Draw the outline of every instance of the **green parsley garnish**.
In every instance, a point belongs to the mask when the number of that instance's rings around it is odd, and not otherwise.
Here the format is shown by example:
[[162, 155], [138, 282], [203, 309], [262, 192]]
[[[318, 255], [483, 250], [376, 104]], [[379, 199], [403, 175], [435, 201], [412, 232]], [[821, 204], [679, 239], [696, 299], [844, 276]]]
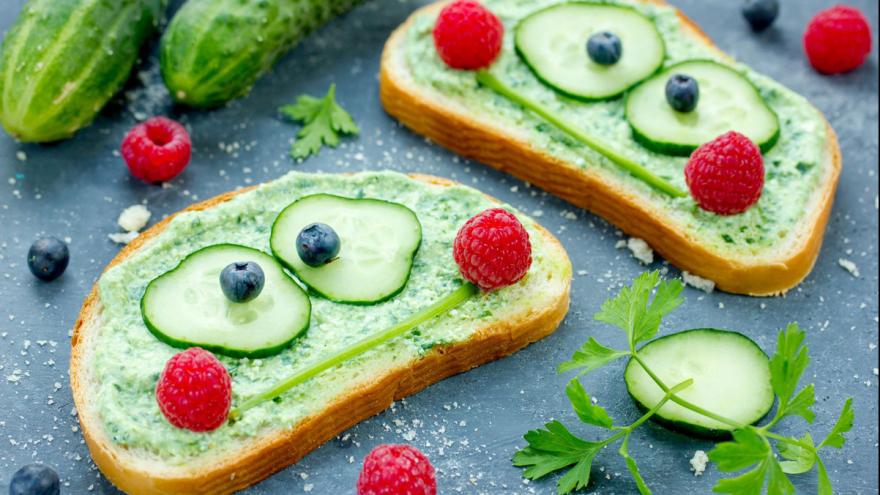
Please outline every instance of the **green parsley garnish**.
[[311, 155], [318, 153], [323, 145], [335, 148], [339, 143], [341, 135], [358, 135], [359, 129], [352, 118], [335, 100], [335, 84], [331, 84], [327, 94], [321, 99], [306, 95], [299, 96], [295, 104], [283, 106], [280, 110], [282, 114], [290, 119], [304, 124], [290, 150], [291, 156], [296, 159], [303, 159]]
[[771, 384], [777, 399], [777, 409], [772, 419], [761, 426], [740, 424], [682, 399], [677, 393], [691, 385], [694, 380], [688, 379], [671, 386], [661, 381], [639, 355], [638, 345], [653, 338], [659, 329], [662, 318], [683, 302], [681, 281], [661, 281], [657, 271], [643, 274], [615, 297], [606, 301], [594, 318], [618, 327], [627, 334], [628, 350], [605, 347], [592, 337], [557, 369], [560, 373], [577, 370], [583, 375], [623, 357], [635, 359], [665, 394], [656, 405], [631, 424], [624, 426], [616, 425], [605, 409], [593, 403], [577, 376], [566, 385], [565, 392], [577, 417], [584, 423], [602, 428], [608, 432], [603, 440], [587, 441], [574, 435], [559, 421], [551, 421], [541, 429], [529, 431], [524, 437], [528, 444], [514, 455], [513, 464], [524, 468], [523, 477], [536, 480], [556, 471], [567, 470], [557, 481], [557, 494], [563, 495], [586, 487], [589, 482], [592, 462], [607, 446], [620, 442], [618, 453], [624, 460], [640, 493], [646, 495], [651, 492], [628, 448], [632, 431], [649, 419], [667, 402], [671, 401], [685, 408], [733, 427], [732, 440], [720, 443], [709, 453], [709, 458], [723, 472], [743, 472], [733, 477], [720, 480], [712, 490], [717, 493], [736, 495], [788, 495], [796, 492], [788, 476], [810, 472], [815, 468], [818, 475], [818, 495], [832, 495], [831, 482], [819, 453], [826, 447], [841, 448], [845, 442], [844, 434], [852, 428], [854, 419], [851, 398], [846, 401], [836, 423], [824, 440], [816, 444], [809, 432], [800, 437], [782, 435], [771, 431], [783, 418], [797, 416], [812, 424], [814, 418], [815, 393], [813, 383], [799, 389], [799, 382], [810, 361], [808, 349], [804, 342], [805, 333], [794, 323], [779, 332], [776, 351], [770, 362]]

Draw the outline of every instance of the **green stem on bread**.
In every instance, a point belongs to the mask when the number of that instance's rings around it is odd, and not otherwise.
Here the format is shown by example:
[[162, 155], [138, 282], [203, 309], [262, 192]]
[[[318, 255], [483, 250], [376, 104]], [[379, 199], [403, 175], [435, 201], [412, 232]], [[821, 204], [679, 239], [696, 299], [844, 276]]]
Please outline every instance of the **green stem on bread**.
[[634, 176], [660, 191], [673, 197], [685, 197], [687, 193], [652, 173], [640, 164], [604, 144], [596, 138], [580, 130], [573, 124], [563, 119], [541, 104], [530, 99], [504, 83], [488, 71], [480, 69], [475, 77], [479, 83], [536, 114], [555, 126], [560, 130], [604, 156]]
[[391, 327], [381, 332], [366, 338], [346, 348], [291, 375], [264, 392], [250, 398], [231, 410], [229, 414], [230, 419], [235, 420], [239, 419], [244, 412], [266, 401], [272, 400], [296, 386], [305, 382], [323, 372], [408, 332], [423, 323], [448, 312], [457, 307], [478, 293], [479, 289], [471, 283], [464, 283], [461, 287], [437, 302]]

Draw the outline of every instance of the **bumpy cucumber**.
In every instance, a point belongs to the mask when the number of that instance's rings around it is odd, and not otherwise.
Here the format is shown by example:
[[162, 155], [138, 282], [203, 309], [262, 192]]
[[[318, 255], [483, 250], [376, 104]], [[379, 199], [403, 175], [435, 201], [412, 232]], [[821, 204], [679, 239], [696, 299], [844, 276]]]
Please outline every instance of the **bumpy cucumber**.
[[[659, 153], [686, 156], [701, 145], [730, 130], [735, 130], [747, 136], [766, 153], [778, 140], [780, 129], [778, 117], [766, 103], [755, 86], [739, 72], [730, 67], [709, 60], [691, 60], [674, 65], [640, 84], [628, 94], [626, 104], [626, 117], [632, 129], [634, 139], [644, 146]], [[693, 77], [699, 85], [699, 99], [695, 109], [687, 113], [676, 112], [668, 103], [665, 96], [665, 88], [670, 76], [680, 73]]]
[[172, 95], [178, 102], [197, 107], [214, 107], [246, 94], [260, 75], [269, 69], [279, 57], [304, 36], [335, 16], [351, 8], [360, 0], [189, 0], [176, 14], [162, 37], [160, 53], [160, 61], [163, 78]]
[[0, 120], [7, 131], [21, 141], [48, 142], [66, 138], [91, 122], [102, 107], [121, 87], [129, 75], [143, 41], [155, 30], [166, 0], [30, 0], [25, 6], [3, 43], [0, 59]]
[[[616, 97], [660, 68], [665, 57], [665, 45], [653, 21], [631, 8], [612, 5], [575, 2], [551, 6], [528, 16], [517, 25], [515, 35], [515, 46], [524, 61], [542, 81], [559, 91], [570, 96], [587, 100], [598, 100]], [[587, 55], [587, 41], [593, 34], [609, 31], [621, 40], [622, 55], [614, 65], [599, 65]]]
[[[226, 356], [257, 358], [278, 354], [309, 328], [311, 307], [309, 298], [296, 282], [287, 275], [281, 265], [270, 255], [248, 247], [230, 244], [221, 244], [207, 247], [190, 254], [175, 268], [150, 282], [141, 300], [141, 311], [146, 326], [160, 340], [175, 347], [185, 348], [198, 346]], [[220, 273], [230, 263], [248, 261], [259, 264], [265, 275], [265, 285], [259, 295], [251, 301], [240, 303], [230, 301], [223, 293], [220, 283]]]
[[[670, 335], [654, 340], [640, 349], [640, 357], [653, 372], [669, 387], [690, 378], [694, 383], [676, 395], [707, 410], [743, 424], [754, 424], [768, 413], [775, 401], [771, 383], [768, 357], [752, 340], [740, 333], [713, 329], [696, 329]], [[651, 418], [674, 429], [699, 436], [714, 437], [726, 436], [733, 427], [692, 411], [669, 401]], [[662, 399], [664, 393], [637, 361], [631, 359], [625, 371], [625, 380], [629, 393], [642, 409], [651, 409]]]
[[[376, 199], [352, 199], [326, 194], [316, 194], [299, 199], [281, 212], [273, 224], [270, 243], [273, 254], [303, 282], [319, 295], [336, 302], [355, 304], [372, 304], [386, 300], [400, 292], [408, 281], [415, 255], [421, 243], [422, 235], [421, 225], [415, 213], [404, 205]], [[336, 231], [340, 239], [340, 250], [337, 259], [323, 266], [313, 267], [306, 265], [298, 255], [296, 243], [297, 235], [306, 226], [318, 222], [326, 224]]]

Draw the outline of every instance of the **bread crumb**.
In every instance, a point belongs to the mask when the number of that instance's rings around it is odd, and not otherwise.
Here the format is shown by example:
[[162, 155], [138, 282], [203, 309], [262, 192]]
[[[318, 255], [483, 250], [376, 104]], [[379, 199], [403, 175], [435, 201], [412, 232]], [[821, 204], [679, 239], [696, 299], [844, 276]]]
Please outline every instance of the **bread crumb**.
[[140, 233], [132, 231], [130, 232], [121, 233], [117, 233], [107, 234], [110, 240], [118, 244], [127, 244], [134, 240]]
[[685, 284], [708, 293], [712, 293], [716, 284], [712, 281], [690, 273], [687, 271], [682, 271], [682, 279]]
[[840, 266], [850, 273], [854, 277], [859, 277], [860, 275], [858, 268], [855, 263], [851, 261], [846, 259], [840, 258], [838, 261], [839, 266]]
[[138, 232], [147, 224], [151, 216], [151, 212], [144, 206], [140, 204], [135, 204], [123, 210], [118, 219], [118, 225], [128, 232]]
[[654, 259], [653, 251], [645, 241], [639, 238], [632, 237], [627, 240], [627, 246], [633, 256], [643, 264], [647, 265], [652, 263]]
[[692, 457], [689, 462], [691, 466], [691, 470], [693, 471], [695, 476], [701, 476], [704, 472], [709, 462], [709, 458], [706, 453], [702, 450], [697, 450]]

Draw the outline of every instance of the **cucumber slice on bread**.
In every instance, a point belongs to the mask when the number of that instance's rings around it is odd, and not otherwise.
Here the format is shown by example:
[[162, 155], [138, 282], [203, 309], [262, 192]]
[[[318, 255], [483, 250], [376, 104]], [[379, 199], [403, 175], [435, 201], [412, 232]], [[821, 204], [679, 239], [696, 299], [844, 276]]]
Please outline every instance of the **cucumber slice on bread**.
[[[373, 304], [389, 299], [401, 291], [408, 281], [414, 257], [421, 243], [422, 233], [421, 225], [415, 213], [403, 205], [377, 199], [354, 199], [326, 194], [316, 194], [299, 199], [281, 212], [273, 224], [270, 243], [273, 254], [304, 283], [319, 295], [335, 302], [355, 304]], [[308, 266], [297, 253], [296, 237], [303, 228], [317, 222], [326, 224], [335, 230], [341, 240], [338, 258], [325, 265], [316, 267]]]
[[[523, 19], [517, 26], [515, 32], [515, 46], [522, 59], [544, 83], [567, 95], [584, 100], [600, 100], [614, 98], [642, 80], [659, 70], [665, 57], [665, 48], [663, 40], [655, 25], [650, 19], [631, 8], [613, 5], [581, 3], [564, 3], [541, 10]], [[592, 35], [604, 32], [612, 33], [620, 39], [622, 48], [620, 59], [612, 65], [602, 65], [592, 60], [587, 53], [587, 42]]]
[[[283, 268], [272, 256], [252, 248], [231, 244], [220, 244], [203, 248], [187, 256], [178, 266], [149, 283], [141, 301], [141, 312], [147, 328], [160, 340], [174, 347], [185, 348], [197, 346], [225, 356], [256, 358], [269, 356], [282, 351], [307, 330], [310, 322], [311, 305], [308, 297], [300, 286], [284, 272]], [[220, 285], [220, 273], [229, 263], [251, 261], [260, 265], [265, 275], [265, 284], [259, 296], [249, 302], [237, 303], [230, 301], [224, 294]]]
[[[772, 389], [768, 357], [755, 342], [740, 333], [713, 329], [694, 329], [659, 338], [645, 345], [639, 352], [641, 359], [668, 387], [690, 378], [694, 380], [693, 385], [676, 394], [681, 398], [705, 409], [743, 424], [754, 424], [769, 412], [774, 402], [774, 393]], [[727, 436], [733, 427], [692, 411], [672, 402], [668, 402], [651, 418], [673, 429], [700, 436], [711, 437]], [[625, 379], [628, 391], [640, 408], [651, 409], [662, 399], [664, 392], [635, 360], [630, 360], [625, 371]]]
[[[672, 155], [686, 156], [701, 145], [728, 131], [734, 130], [748, 137], [766, 153], [778, 140], [780, 129], [778, 117], [768, 106], [754, 85], [740, 73], [728, 66], [710, 60], [691, 60], [671, 66], [637, 86], [629, 93], [626, 103], [626, 116], [636, 141], [655, 152]], [[686, 113], [676, 111], [668, 103], [665, 96], [665, 87], [670, 77], [679, 73], [695, 78], [699, 87], [699, 100], [694, 110]]]

